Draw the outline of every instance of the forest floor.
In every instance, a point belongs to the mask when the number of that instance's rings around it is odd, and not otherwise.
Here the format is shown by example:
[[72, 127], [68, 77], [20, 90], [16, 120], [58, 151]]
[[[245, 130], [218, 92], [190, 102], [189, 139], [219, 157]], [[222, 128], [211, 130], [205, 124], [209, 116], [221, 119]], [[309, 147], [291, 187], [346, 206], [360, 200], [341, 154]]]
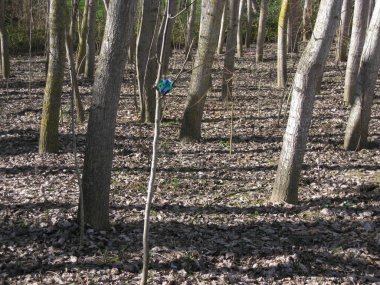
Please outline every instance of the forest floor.
[[[151, 230], [151, 267], [148, 278], [152, 284], [374, 284], [380, 282], [380, 113], [379, 88], [374, 103], [370, 128], [370, 148], [355, 152], [344, 151], [342, 146], [349, 109], [342, 104], [345, 65], [336, 66], [332, 54], [326, 68], [321, 94], [316, 96], [314, 114], [300, 184], [300, 203], [296, 205], [276, 205], [268, 201], [274, 179], [286, 121], [285, 116], [277, 127], [277, 118], [283, 91], [276, 88], [275, 57], [266, 58], [263, 63], [254, 64], [254, 52], [251, 48], [236, 62], [237, 70], [234, 82], [234, 99], [231, 125], [231, 104], [220, 102], [222, 59], [219, 55], [213, 70], [213, 87], [207, 98], [203, 122], [203, 140], [195, 145], [181, 144], [178, 139], [180, 120], [184, 107], [191, 72], [182, 74], [174, 92], [166, 97], [161, 139], [159, 164]], [[143, 213], [150, 166], [152, 126], [139, 123], [135, 104], [133, 68], [130, 64], [124, 82], [117, 121], [110, 203], [111, 230], [107, 232], [87, 228], [84, 246], [79, 246], [79, 232], [76, 216], [79, 193], [76, 178], [70, 125], [69, 80], [65, 81], [60, 129], [60, 149], [58, 154], [37, 154], [44, 85], [44, 64], [42, 56], [32, 58], [32, 75], [29, 94], [29, 65], [27, 56], [12, 58], [12, 75], [6, 92], [4, 81], [0, 93], [0, 284], [138, 284], [142, 265], [142, 247]], [[84, 154], [86, 125], [78, 127], [78, 158], [82, 166]], [[87, 110], [90, 104], [90, 83], [82, 79], [80, 88]], [[183, 53], [175, 52], [171, 65], [173, 72], [178, 72], [184, 59]], [[275, 54], [273, 45], [267, 45], [266, 54]], [[294, 70], [293, 58], [289, 57], [289, 69]], [[231, 128], [233, 133], [230, 155]]]

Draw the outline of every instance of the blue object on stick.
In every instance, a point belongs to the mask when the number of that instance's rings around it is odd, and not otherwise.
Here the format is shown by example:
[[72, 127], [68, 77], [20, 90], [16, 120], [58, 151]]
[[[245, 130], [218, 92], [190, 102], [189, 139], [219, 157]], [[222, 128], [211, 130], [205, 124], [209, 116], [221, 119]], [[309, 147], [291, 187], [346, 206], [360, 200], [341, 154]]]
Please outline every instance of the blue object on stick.
[[166, 95], [168, 93], [172, 91], [175, 86], [175, 83], [168, 79], [164, 79], [160, 81], [157, 88], [162, 95]]

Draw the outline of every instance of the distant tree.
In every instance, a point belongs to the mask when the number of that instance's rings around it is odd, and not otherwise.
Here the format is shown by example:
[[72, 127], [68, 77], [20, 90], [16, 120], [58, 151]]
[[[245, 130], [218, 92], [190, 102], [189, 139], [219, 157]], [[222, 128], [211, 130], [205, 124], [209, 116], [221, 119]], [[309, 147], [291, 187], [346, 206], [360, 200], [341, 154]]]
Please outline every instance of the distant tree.
[[303, 41], [307, 42], [310, 38], [312, 30], [312, 19], [311, 21], [312, 13], [312, 0], [304, 0], [303, 15], [302, 20], [302, 24], [303, 28], [302, 29]]
[[229, 2], [229, 0], [223, 0], [224, 4], [223, 12], [220, 27], [219, 37], [218, 41], [217, 52], [218, 54], [222, 54], [223, 52], [223, 48], [225, 40], [225, 33], [228, 21]]
[[249, 48], [252, 43], [252, 21], [253, 21], [252, 17], [252, 13], [253, 9], [252, 6], [252, 2], [251, 0], [247, 0], [246, 10], [247, 14], [246, 28], [246, 32], [245, 43], [246, 48]]
[[0, 73], [3, 78], [8, 78], [10, 74], [10, 62], [9, 58], [8, 41], [8, 36], [7, 31], [5, 27], [5, 0], [0, 0], [0, 56]]
[[267, 14], [267, 0], [262, 0], [260, 6], [260, 13], [258, 31], [257, 39], [256, 52], [256, 61], [257, 63], [262, 61], [263, 59], [263, 52], [265, 36], [265, 30]]
[[242, 3], [242, 0], [240, 1], [233, 0], [229, 0], [229, 8], [230, 6], [226, 43], [226, 50], [224, 59], [224, 63], [222, 83], [222, 92], [221, 94], [222, 100], [232, 100], [232, 82], [234, 71], [234, 64], [235, 54], [237, 42], [237, 32], [239, 20], [238, 14], [239, 12], [239, 2]]
[[185, 110], [183, 116], [180, 134], [181, 141], [188, 142], [198, 141], [201, 137], [201, 124], [206, 95], [211, 85], [211, 70], [217, 45], [218, 35], [217, 31], [219, 30], [223, 7], [223, 0], [215, 0], [211, 1], [207, 0], [202, 0], [201, 17], [197, 52], [194, 63], [195, 68], [193, 69], [190, 84]]
[[197, 0], [194, 0], [190, 7], [189, 14], [188, 12], [187, 27], [186, 31], [185, 50], [185, 54], [188, 54], [191, 46], [191, 42], [193, 41], [194, 34], [194, 30], [195, 20], [196, 14]]
[[96, 26], [96, 0], [89, 0], [88, 6], [89, 4], [88, 13], [88, 19], [87, 21], [88, 27], [86, 39], [86, 54], [85, 67], [84, 76], [89, 79], [93, 79], [95, 70], [95, 58], [96, 48], [95, 44]]
[[352, 12], [352, 6], [353, 0], [344, 0], [343, 3], [341, 14], [341, 18], [338, 36], [337, 46], [336, 53], [336, 61], [339, 62], [346, 62], [347, 60], [347, 56], [349, 37], [351, 20]]
[[115, 125], [122, 80], [124, 73], [128, 43], [131, 37], [133, 29], [133, 23], [136, 0], [111, 0], [109, 6], [102, 45], [99, 57], [99, 61], [96, 72], [94, 86], [93, 95], [88, 124], [82, 182], [83, 190], [84, 221], [97, 229], [107, 229], [109, 226], [109, 194], [111, 178]]
[[298, 203], [298, 186], [303, 159], [311, 121], [314, 102], [315, 98], [316, 78], [319, 78], [327, 59], [337, 26], [339, 22], [339, 17], [342, 5], [342, 0], [322, 0], [319, 9], [313, 34], [298, 64], [297, 70], [294, 79], [291, 97], [291, 104], [286, 131], [283, 139], [283, 143], [271, 199], [275, 202]]
[[83, 74], [85, 69], [86, 44], [87, 39], [88, 25], [89, 4], [89, 0], [85, 0], [84, 9], [82, 19], [82, 21], [80, 25], [79, 38], [79, 42], [77, 50], [76, 65], [78, 74]]
[[346, 70], [345, 82], [344, 95], [344, 102], [347, 104], [352, 105], [354, 100], [355, 94], [356, 89], [355, 88], [356, 80], [360, 64], [360, 60], [363, 49], [366, 34], [367, 24], [367, 18], [369, 10], [369, 1], [365, 0], [356, 0], [354, 8], [353, 23], [350, 45]]
[[287, 27], [287, 51], [290, 53], [296, 53], [298, 50], [298, 35], [300, 28], [299, 1], [297, 0], [290, 0], [289, 7], [289, 13]]
[[243, 24], [242, 21], [244, 5], [245, 0], [240, 0], [239, 6], [238, 7], [237, 26], [237, 31], [236, 36], [237, 34], [236, 47], [236, 56], [240, 58], [243, 56], [243, 43], [242, 24]]
[[287, 80], [287, 58], [286, 60], [287, 52], [287, 35], [286, 37], [287, 29], [287, 23], [289, 15], [289, 0], [282, 0], [281, 8], [279, 16], [278, 25], [278, 34], [277, 65], [277, 86], [280, 88], [284, 88], [286, 84]]
[[347, 150], [358, 150], [367, 147], [368, 129], [371, 116], [371, 110], [380, 64], [380, 1], [377, 1], [375, 5], [373, 13], [366, 37], [357, 78], [356, 87], [356, 92], [353, 105], [351, 109], [345, 133], [344, 148]]
[[58, 130], [62, 88], [64, 74], [65, 52], [65, 22], [66, 0], [50, 0], [49, 23], [49, 58], [48, 71], [45, 90], [41, 123], [39, 145], [39, 152], [43, 153], [58, 152]]

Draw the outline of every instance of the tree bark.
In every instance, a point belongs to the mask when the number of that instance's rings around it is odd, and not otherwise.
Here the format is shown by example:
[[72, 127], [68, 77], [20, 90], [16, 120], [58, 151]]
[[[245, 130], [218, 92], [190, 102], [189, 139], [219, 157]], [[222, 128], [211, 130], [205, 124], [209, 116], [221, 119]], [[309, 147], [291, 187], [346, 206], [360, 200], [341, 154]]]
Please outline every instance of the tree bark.
[[43, 107], [40, 132], [39, 145], [39, 153], [49, 153], [58, 151], [58, 130], [62, 88], [64, 74], [65, 52], [65, 18], [66, 4], [65, 0], [51, 0], [49, 15], [49, 57], [48, 72], [43, 103]]
[[312, 14], [312, 0], [304, 0], [303, 15], [302, 20], [303, 26], [302, 33], [303, 37], [303, 41], [306, 42], [310, 39], [312, 31], [312, 24], [311, 20]]
[[278, 23], [278, 38], [277, 61], [277, 85], [279, 88], [283, 88], [286, 86], [287, 78], [287, 38], [286, 34], [287, 30], [287, 23], [289, 15], [289, 0], [282, 0], [282, 3]]
[[4, 0], [0, 0], [0, 56], [0, 73], [2, 78], [9, 78], [10, 74], [10, 62], [9, 58], [8, 41], [8, 35], [5, 26], [5, 2]]
[[127, 43], [130, 39], [133, 28], [133, 20], [136, 1], [112, 0], [109, 6], [102, 45], [99, 57], [99, 64], [96, 72], [92, 102], [88, 125], [82, 183], [83, 187], [83, 191], [84, 221], [100, 231], [109, 227], [109, 194], [111, 178], [115, 124], [122, 80], [124, 72], [127, 53]]
[[369, 25], [371, 20], [374, 9], [374, 7], [376, 0], [368, 0], [369, 2], [369, 10], [367, 20], [367, 29]]
[[356, 0], [354, 8], [353, 24], [350, 45], [346, 70], [345, 82], [344, 97], [344, 102], [347, 104], [352, 105], [354, 100], [355, 94], [355, 85], [357, 76], [360, 64], [360, 60], [363, 49], [366, 34], [367, 24], [367, 20], [369, 9], [369, 2], [366, 0]]
[[347, 60], [347, 56], [348, 44], [349, 40], [350, 26], [352, 11], [352, 0], [344, 0], [343, 3], [341, 15], [341, 21], [339, 29], [337, 45], [336, 56], [336, 61], [339, 62], [346, 62]]
[[222, 17], [221, 21], [220, 28], [218, 43], [217, 52], [218, 54], [222, 54], [223, 53], [223, 49], [226, 33], [225, 35], [226, 28], [228, 21], [229, 2], [229, 0], [222, 0], [224, 1], [224, 5]]
[[185, 44], [185, 54], [188, 54], [191, 46], [192, 40], [193, 42], [194, 32], [195, 19], [196, 13], [197, 1], [195, 0], [191, 5], [187, 23], [186, 37]]
[[247, 5], [246, 9], [247, 13], [246, 30], [246, 34], [245, 43], [246, 48], [249, 48], [252, 43], [252, 13], [253, 7], [252, 9], [252, 4], [251, 0], [247, 0]]
[[266, 27], [265, 29], [266, 24], [267, 12], [267, 0], [262, 0], [260, 6], [260, 13], [258, 31], [257, 39], [256, 52], [256, 63], [261, 62], [263, 59], [263, 53], [265, 37], [265, 33]]
[[85, 69], [84, 74], [85, 78], [91, 79], [91, 81], [94, 77], [95, 65], [95, 46], [96, 24], [96, 0], [89, 0], [88, 21], [87, 19], [88, 27], [88, 28], [86, 40], [86, 52]]
[[72, 0], [72, 5], [71, 18], [69, 32], [70, 37], [73, 47], [76, 42], [76, 40], [77, 36], [76, 31], [77, 22], [79, 9], [79, 0]]
[[221, 96], [222, 100], [227, 101], [232, 100], [232, 82], [234, 71], [234, 64], [235, 54], [237, 42], [237, 32], [239, 20], [238, 14], [239, 12], [239, 2], [242, 3], [242, 1], [229, 0], [229, 8], [230, 6], [229, 15], [229, 20], [227, 34], [226, 45], [226, 49], [224, 61], [223, 75], [222, 84], [222, 91]]
[[298, 51], [298, 35], [300, 22], [299, 11], [299, 4], [298, 0], [290, 0], [289, 7], [289, 13], [287, 29], [287, 49], [289, 53], [297, 53]]
[[243, 13], [244, 3], [245, 0], [240, 0], [239, 6], [238, 6], [237, 25], [237, 31], [236, 33], [237, 37], [236, 48], [237, 54], [236, 54], [238, 58], [241, 58], [243, 55], [243, 51], [242, 24], [242, 17]]
[[85, 4], [83, 13], [82, 20], [80, 27], [79, 42], [77, 52], [76, 65], [78, 74], [83, 74], [85, 69], [85, 62], [84, 62], [86, 54], [86, 43], [88, 27], [89, 2], [91, 0], [85, 0]]
[[350, 112], [345, 134], [344, 147], [347, 150], [358, 150], [367, 147], [368, 130], [371, 114], [371, 110], [378, 73], [380, 66], [380, 1], [376, 2], [364, 45], [357, 78], [355, 100]]
[[212, 1], [206, 0], [202, 0], [202, 8], [200, 26], [200, 30], [198, 42], [198, 48], [194, 64], [195, 68], [193, 68], [187, 101], [181, 125], [180, 136], [181, 141], [186, 142], [193, 142], [199, 140], [201, 137], [201, 123], [206, 96], [208, 91], [211, 86], [211, 69], [213, 62], [219, 34], [214, 32], [219, 30], [223, 7], [223, 0], [218, 0]]
[[319, 78], [327, 59], [338, 23], [342, 5], [342, 0], [322, 0], [320, 6], [313, 34], [299, 62], [293, 85], [290, 111], [286, 131], [283, 140], [283, 144], [272, 194], [271, 200], [275, 202], [298, 203], [298, 186], [300, 175], [312, 114], [315, 96], [316, 78]]

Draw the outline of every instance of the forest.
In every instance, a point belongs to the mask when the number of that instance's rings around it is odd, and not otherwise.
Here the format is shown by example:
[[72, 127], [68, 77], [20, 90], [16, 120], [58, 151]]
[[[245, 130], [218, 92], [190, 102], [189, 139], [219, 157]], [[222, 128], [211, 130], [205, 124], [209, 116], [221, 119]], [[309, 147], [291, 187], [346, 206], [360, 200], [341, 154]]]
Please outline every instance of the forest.
[[380, 0], [12, 0], [0, 0], [0, 284], [167, 284], [380, 284]]

